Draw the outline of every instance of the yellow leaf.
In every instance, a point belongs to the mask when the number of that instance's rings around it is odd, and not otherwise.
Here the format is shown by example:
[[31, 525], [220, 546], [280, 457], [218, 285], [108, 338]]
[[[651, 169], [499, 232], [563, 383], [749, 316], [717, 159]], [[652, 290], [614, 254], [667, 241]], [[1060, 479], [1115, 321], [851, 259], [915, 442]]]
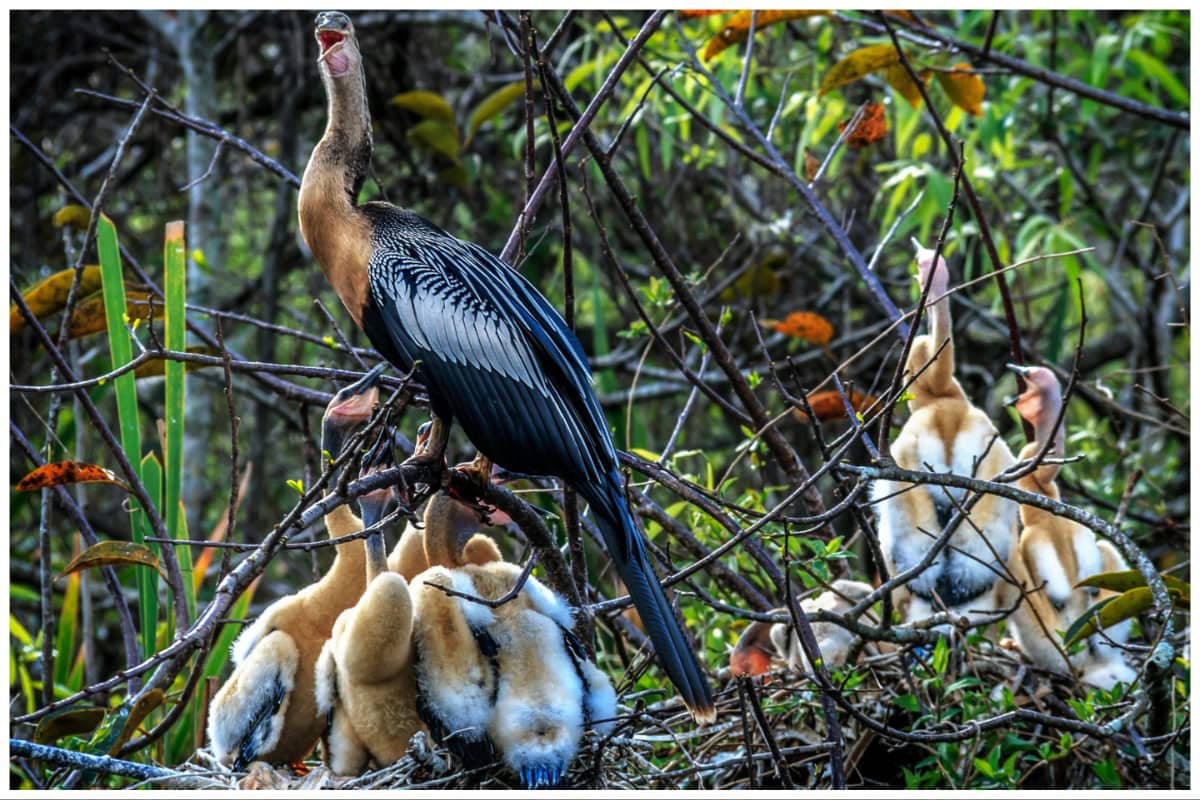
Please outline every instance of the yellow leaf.
[[457, 161], [459, 154], [459, 136], [457, 128], [435, 119], [426, 119], [408, 129], [406, 136], [409, 142], [442, 155], [452, 161]]
[[[134, 373], [136, 379], [161, 376], [165, 374], [165, 363], [163, 359], [152, 359], [141, 364], [135, 368]], [[220, 354], [215, 348], [202, 346], [189, 346], [186, 352], [215, 356]], [[218, 365], [193, 362], [185, 362], [185, 370], [190, 371], [218, 366]]]
[[57, 227], [69, 225], [85, 232], [90, 225], [91, 215], [90, 210], [81, 205], [71, 204], [60, 209], [53, 217], [53, 224]]
[[[920, 91], [917, 85], [912, 79], [907, 70], [902, 64], [897, 63], [887, 68], [885, 78], [895, 91], [907, 100], [914, 109], [919, 107], [922, 99]], [[930, 70], [924, 70], [918, 73], [923, 82], [927, 83], [930, 74]]]
[[525, 90], [525, 84], [523, 80], [510, 83], [498, 89], [486, 97], [473, 112], [469, 122], [464, 146], [468, 146], [482, 125], [501, 113], [523, 95]]
[[154, 568], [165, 578], [167, 574], [152, 549], [146, 545], [123, 541], [101, 541], [90, 547], [73, 559], [58, 577], [62, 577], [83, 569], [114, 565], [139, 565]]
[[953, 104], [975, 116], [982, 116], [982, 103], [985, 92], [985, 86], [982, 78], [978, 75], [968, 71], [972, 69], [972, 64], [964, 62], [955, 65], [953, 72], [937, 72], [936, 76], [943, 89]]
[[849, 54], [837, 62], [826, 74], [822, 81], [819, 91], [819, 96], [823, 96], [834, 89], [860, 79], [871, 73], [897, 63], [900, 57], [892, 44], [881, 44], [861, 48]]
[[[744, 10], [738, 12], [726, 22], [726, 27], [709, 41], [702, 57], [708, 60], [731, 46], [744, 41], [748, 38], [753, 11]], [[831, 13], [827, 10], [806, 10], [789, 9], [785, 10], [758, 10], [754, 20], [756, 32], [771, 25], [791, 20], [823, 15]]]
[[419, 115], [424, 118], [438, 120], [451, 126], [454, 122], [454, 111], [447, 101], [434, 92], [414, 90], [396, 95], [389, 101], [389, 105], [393, 105], [410, 111]]
[[[69, 339], [76, 339], [107, 331], [106, 316], [102, 291], [97, 291], [86, 297], [75, 306], [68, 323]], [[126, 294], [127, 311], [125, 317], [126, 321], [140, 319], [151, 320], [151, 309], [156, 306], [161, 316], [162, 310], [161, 302], [153, 303], [151, 295], [146, 291], [130, 290]]]
[[[65, 306], [74, 275], [74, 269], [66, 269], [51, 275], [23, 293], [23, 298], [33, 314], [40, 320], [62, 310]], [[99, 266], [84, 266], [77, 291], [77, 298], [85, 297], [101, 289], [101, 275]], [[15, 305], [10, 308], [10, 334], [15, 333], [25, 327], [26, 321]]]

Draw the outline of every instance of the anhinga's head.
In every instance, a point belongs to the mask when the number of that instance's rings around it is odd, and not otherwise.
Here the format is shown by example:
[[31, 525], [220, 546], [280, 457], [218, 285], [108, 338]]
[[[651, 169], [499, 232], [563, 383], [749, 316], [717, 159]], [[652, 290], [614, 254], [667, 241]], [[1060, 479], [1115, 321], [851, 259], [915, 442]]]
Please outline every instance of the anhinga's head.
[[314, 35], [321, 48], [319, 60], [323, 77], [337, 79], [356, 74], [361, 64], [361, 55], [352, 23], [347, 15], [336, 11], [324, 11], [316, 16]]
[[377, 383], [387, 364], [380, 364], [370, 371], [362, 379], [338, 391], [327, 406], [322, 422], [322, 450], [327, 453], [329, 458], [335, 460], [339, 457], [349, 433], [356, 427], [368, 419], [378, 402], [379, 396]]
[[1026, 367], [1008, 363], [1008, 368], [1026, 380], [1026, 390], [1016, 398], [1014, 404], [1020, 416], [1034, 427], [1039, 443], [1044, 443], [1051, 435], [1050, 427], [1057, 421], [1062, 404], [1062, 390], [1057, 378], [1051, 371], [1043, 367]]

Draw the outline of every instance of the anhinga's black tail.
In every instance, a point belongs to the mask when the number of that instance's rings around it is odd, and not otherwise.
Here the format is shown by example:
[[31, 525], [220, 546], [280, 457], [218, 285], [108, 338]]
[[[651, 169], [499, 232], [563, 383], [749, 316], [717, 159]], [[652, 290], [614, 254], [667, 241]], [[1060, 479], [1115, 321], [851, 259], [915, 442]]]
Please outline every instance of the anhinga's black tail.
[[691, 644], [667, 599], [658, 577], [646, 554], [640, 532], [624, 498], [620, 473], [614, 469], [603, 485], [581, 484], [573, 487], [590, 505], [609, 551], [635, 605], [660, 663], [695, 719], [702, 723], [713, 722], [716, 714], [709, 684], [699, 664]]

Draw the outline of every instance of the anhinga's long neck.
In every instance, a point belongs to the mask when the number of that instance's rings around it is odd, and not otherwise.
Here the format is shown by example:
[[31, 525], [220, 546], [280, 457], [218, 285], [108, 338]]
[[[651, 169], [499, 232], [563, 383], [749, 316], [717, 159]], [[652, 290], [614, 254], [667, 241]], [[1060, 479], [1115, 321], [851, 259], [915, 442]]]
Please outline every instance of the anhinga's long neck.
[[314, 149], [303, 176], [298, 203], [301, 233], [323, 271], [351, 315], [360, 326], [367, 295], [366, 269], [370, 253], [370, 229], [366, 219], [356, 210], [356, 200], [369, 168], [372, 150], [371, 122], [366, 95], [365, 77], [360, 59], [357, 68], [342, 76], [322, 75], [328, 98], [328, 119], [324, 135]]
[[429, 566], [442, 566], [448, 568], [462, 566], [462, 550], [466, 542], [480, 527], [479, 519], [470, 510], [443, 493], [439, 493], [430, 499], [424, 518], [424, 543], [426, 558]]
[[[1033, 459], [1040, 453], [1047, 442], [1053, 438], [1053, 443], [1046, 453], [1046, 459], [1061, 459], [1065, 454], [1064, 425], [1056, 425], [1060, 405], [1052, 401], [1043, 405], [1034, 421], [1035, 439], [1023, 448], [1019, 457], [1021, 461]], [[1059, 496], [1056, 480], [1061, 468], [1061, 464], [1043, 462], [1031, 473], [1018, 481], [1018, 487], [1029, 491], [1033, 491], [1055, 499]]]

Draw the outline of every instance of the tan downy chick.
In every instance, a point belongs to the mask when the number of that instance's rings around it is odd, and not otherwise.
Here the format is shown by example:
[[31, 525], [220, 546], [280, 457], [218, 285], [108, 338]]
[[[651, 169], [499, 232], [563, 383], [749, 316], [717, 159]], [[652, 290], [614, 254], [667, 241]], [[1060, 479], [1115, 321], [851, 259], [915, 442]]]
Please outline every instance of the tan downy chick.
[[[388, 568], [383, 533], [377, 530], [366, 538], [365, 591], [357, 603], [339, 616], [329, 639], [322, 650], [316, 668], [316, 697], [318, 709], [329, 722], [323, 741], [326, 762], [336, 775], [359, 774], [369, 763], [382, 768], [403, 756], [413, 734], [424, 728], [416, 709], [412, 638], [413, 606], [407, 580]], [[360, 497], [365, 528], [377, 524], [394, 494], [391, 486]], [[371, 470], [390, 466], [390, 450], [384, 450]]]
[[[528, 576], [518, 596], [494, 608], [460, 597], [451, 597], [428, 583], [449, 586], [460, 593], [493, 601], [507, 596], [522, 577], [522, 568], [499, 559], [482, 560], [491, 539], [467, 534], [481, 523], [476, 511], [441, 494], [431, 500], [426, 513], [426, 555], [433, 566], [413, 583], [417, 605], [418, 683], [421, 693], [422, 715], [437, 739], [447, 741], [467, 764], [486, 763], [498, 755], [529, 788], [556, 784], [571, 764], [586, 726], [606, 731], [616, 713], [616, 697], [608, 678], [591, 662], [571, 631], [574, 621], [568, 604], [534, 577]], [[467, 563], [473, 543], [476, 557]]]
[[[443, 658], [458, 660], [452, 650], [468, 632], [453, 603], [426, 602], [419, 610], [413, 598], [423, 596], [425, 574], [413, 577], [411, 589], [404, 571], [429, 563], [424, 551], [431, 536], [445, 548], [467, 559], [497, 559], [501, 556], [494, 542], [486, 536], [473, 535], [480, 523], [473, 510], [439, 494], [426, 507], [423, 530], [410, 525], [391, 555], [384, 559], [382, 536], [371, 536], [367, 543], [367, 588], [360, 601], [340, 616], [316, 666], [318, 706], [331, 720], [325, 743], [326, 760], [335, 775], [358, 774], [370, 763], [380, 768], [402, 757], [414, 732], [425, 728], [418, 707], [414, 627], [433, 632], [431, 648], [440, 653], [439, 646], [452, 648]], [[383, 508], [364, 506], [364, 517], [381, 518]], [[485, 665], [477, 665], [473, 679], [484, 679]], [[473, 644], [466, 652], [467, 659], [477, 652]], [[425, 615], [419, 623], [414, 620], [416, 613]], [[382, 503], [386, 498], [375, 497], [373, 503]]]
[[[730, 658], [731, 673], [734, 677], [759, 675], [767, 672], [776, 664], [786, 664], [794, 673], [811, 673], [810, 665], [792, 625], [788, 623], [772, 623], [755, 621], [748, 626], [739, 638]], [[874, 590], [869, 584], [839, 578], [831, 584], [831, 590], [801, 601], [800, 606], [808, 615], [822, 610], [843, 614]], [[812, 620], [810, 625], [827, 669], [838, 669], [844, 665], [856, 637], [850, 631], [833, 623]], [[783, 608], [769, 612], [775, 614], [788, 612]]]
[[[917, 255], [921, 285], [931, 282], [926, 304], [930, 333], [916, 338], [905, 367], [906, 378], [917, 375], [909, 389], [911, 414], [890, 449], [898, 467], [992, 479], [1014, 463], [1013, 455], [986, 414], [971, 403], [954, 377], [954, 356], [947, 267], [943, 258], [934, 268], [932, 251], [921, 248]], [[959, 613], [996, 611], [996, 584], [1015, 539], [1017, 503], [994, 495], [986, 495], [971, 509], [970, 520], [962, 521], [946, 546], [922, 573], [908, 582], [908, 620], [926, 617], [944, 607]], [[878, 533], [888, 572], [893, 575], [919, 564], [967, 494], [965, 490], [881, 480], [874, 483], [872, 490], [878, 515]], [[936, 352], [937, 358], [921, 372]]]
[[[314, 702], [314, 666], [339, 614], [359, 600], [365, 585], [365, 549], [361, 539], [335, 546], [336, 556], [328, 572], [319, 581], [270, 605], [235, 641], [232, 648], [234, 672], [214, 697], [209, 710], [208, 733], [211, 748], [219, 761], [239, 770], [256, 759], [278, 764], [299, 761], [310, 753], [326, 723]], [[368, 418], [379, 396], [375, 384], [383, 369], [381, 364], [359, 382], [338, 392], [327, 408], [322, 427], [322, 450], [332, 459], [339, 455], [351, 429]], [[324, 518], [330, 539], [361, 531], [363, 524], [348, 505], [338, 506]]]
[[[1098, 540], [1092, 530], [1042, 509], [1020, 505], [1022, 531], [1009, 563], [1010, 572], [1029, 592], [1010, 617], [1013, 635], [1027, 656], [1037, 665], [1058, 672], [1078, 673], [1084, 682], [1109, 690], [1116, 682], [1131, 682], [1137, 675], [1125, 662], [1121, 651], [1098, 633], [1089, 638], [1086, 648], [1067, 660], [1060, 635], [1092, 605], [1110, 593], [1076, 587], [1077, 582], [1100, 572], [1126, 570], [1126, 562], [1109, 542]], [[1047, 368], [1022, 368], [1009, 365], [1027, 380], [1027, 390], [1015, 401], [1019, 414], [1034, 427], [1035, 439], [1021, 451], [1020, 460], [1031, 460], [1052, 440], [1046, 459], [1061, 459], [1065, 453], [1063, 426], [1054, 427], [1063, 406], [1059, 381]], [[1035, 471], [1017, 480], [1018, 488], [1054, 499], [1060, 498], [1055, 480], [1062, 467], [1057, 463], [1041, 463]], [[1129, 620], [1104, 631], [1114, 642], [1123, 643], [1129, 637]], [[1002, 589], [1002, 606], [1017, 604], [1018, 588], [1007, 584]]]

